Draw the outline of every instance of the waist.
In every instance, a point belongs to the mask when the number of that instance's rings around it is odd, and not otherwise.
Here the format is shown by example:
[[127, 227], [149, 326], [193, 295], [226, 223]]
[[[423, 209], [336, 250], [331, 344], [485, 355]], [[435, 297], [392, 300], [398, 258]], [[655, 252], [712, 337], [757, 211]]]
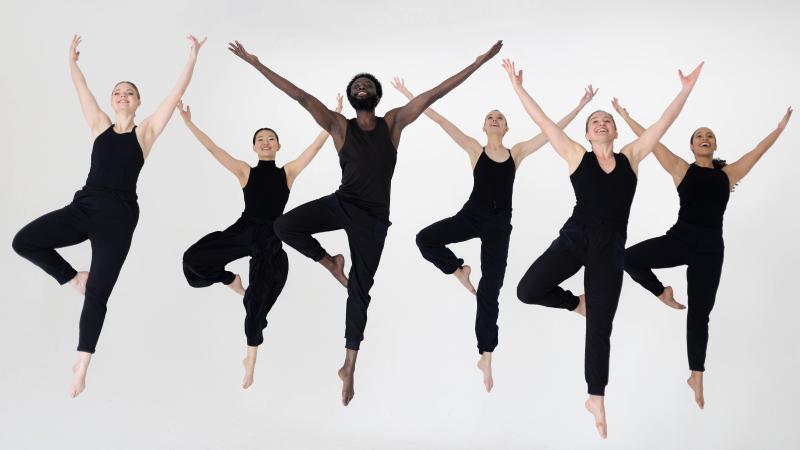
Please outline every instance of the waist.
[[577, 205], [573, 212], [571, 218], [576, 222], [591, 228], [596, 228], [601, 230], [625, 232], [627, 231], [627, 219], [617, 219], [600, 217], [583, 213], [577, 210]]
[[101, 195], [118, 198], [123, 200], [136, 202], [138, 200], [138, 196], [136, 192], [125, 189], [119, 189], [87, 183], [87, 184], [83, 186], [79, 192], [85, 192], [85, 193]]
[[501, 204], [495, 201], [489, 201], [471, 198], [463, 205], [462, 209], [479, 213], [483, 215], [494, 216], [505, 219], [510, 221], [512, 214], [512, 209], [510, 205]]

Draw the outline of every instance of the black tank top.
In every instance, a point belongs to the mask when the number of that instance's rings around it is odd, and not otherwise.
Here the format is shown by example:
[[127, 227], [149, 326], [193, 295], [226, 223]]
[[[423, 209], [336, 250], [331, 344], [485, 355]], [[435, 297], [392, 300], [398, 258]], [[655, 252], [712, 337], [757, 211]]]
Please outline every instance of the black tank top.
[[611, 173], [604, 172], [600, 165], [594, 152], [586, 152], [577, 168], [570, 177], [576, 197], [576, 203], [573, 213], [573, 218], [588, 217], [606, 222], [616, 230], [625, 231], [637, 182], [637, 178], [626, 156], [621, 154], [614, 153], [615, 167]]
[[85, 186], [92, 188], [109, 189], [121, 191], [132, 194], [136, 194], [136, 185], [139, 174], [144, 163], [143, 153], [135, 133], [136, 125], [131, 132], [119, 134], [113, 130], [113, 124], [106, 130], [96, 137], [93, 145], [90, 169]]
[[730, 194], [729, 180], [726, 173], [722, 169], [701, 167], [693, 163], [689, 167], [683, 179], [677, 188], [680, 200], [679, 220], [703, 228], [722, 229], [724, 214]]
[[496, 162], [489, 157], [484, 149], [477, 162], [473, 172], [474, 183], [468, 202], [472, 204], [497, 210], [512, 211], [512, 198], [516, 167], [509, 150], [509, 157], [503, 162]]
[[388, 127], [383, 117], [376, 117], [375, 128], [370, 131], [364, 131], [358, 125], [355, 118], [348, 120], [347, 128], [344, 143], [339, 153], [340, 165], [342, 169], [342, 181], [336, 195], [366, 210], [375, 216], [389, 219], [389, 214], [391, 182], [397, 158], [397, 152], [391, 140]]
[[245, 204], [244, 215], [266, 220], [273, 221], [282, 214], [289, 197], [289, 190], [284, 168], [277, 168], [275, 161], [259, 160], [258, 164], [251, 169], [246, 185], [242, 188]]

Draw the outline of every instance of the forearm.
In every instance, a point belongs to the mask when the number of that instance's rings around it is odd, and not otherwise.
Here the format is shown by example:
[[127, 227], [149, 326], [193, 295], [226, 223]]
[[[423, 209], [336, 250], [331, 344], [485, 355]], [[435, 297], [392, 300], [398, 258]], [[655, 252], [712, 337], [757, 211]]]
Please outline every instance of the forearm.
[[639, 135], [640, 145], [643, 151], [642, 156], [651, 151], [656, 144], [663, 136], [676, 119], [681, 111], [688, 97], [691, 92], [691, 88], [683, 88], [673, 100], [655, 123], [645, 130]]
[[623, 119], [631, 129], [637, 137], [642, 135], [645, 130], [645, 128], [631, 117], [629, 114], [620, 114]]
[[190, 57], [180, 74], [178, 79], [167, 97], [162, 103], [158, 109], [162, 111], [168, 111], [170, 116], [180, 100], [183, 96], [191, 80], [196, 63], [196, 57]]
[[515, 92], [522, 103], [524, 108], [528, 114], [551, 142], [555, 139], [565, 136], [561, 126], [552, 121], [544, 112], [538, 104], [520, 84], [519, 86], [514, 86]]
[[426, 109], [436, 101], [451, 91], [459, 85], [475, 72], [479, 68], [481, 67], [482, 63], [476, 61], [471, 64], [452, 76], [445, 80], [435, 87], [425, 92], [418, 97], [422, 99], [422, 103]]
[[209, 136], [197, 127], [193, 122], [189, 121], [184, 121], [187, 127], [195, 137], [210, 153], [214, 154], [214, 150], [218, 148], [218, 147]]
[[559, 121], [555, 124], [563, 130], [565, 128], [576, 118], [579, 112], [583, 109], [584, 105], [583, 104], [579, 104], [571, 111]]
[[262, 74], [269, 82], [295, 100], [302, 104], [308, 96], [308, 94], [286, 79], [276, 73], [269, 68], [259, 62], [256, 62], [251, 65]]

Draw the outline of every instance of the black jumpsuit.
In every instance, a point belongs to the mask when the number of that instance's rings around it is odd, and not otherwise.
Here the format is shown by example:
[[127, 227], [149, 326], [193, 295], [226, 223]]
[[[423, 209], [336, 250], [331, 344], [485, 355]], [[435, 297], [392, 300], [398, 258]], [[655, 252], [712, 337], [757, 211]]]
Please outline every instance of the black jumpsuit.
[[273, 230], [273, 222], [283, 211], [290, 194], [284, 169], [276, 167], [275, 161], [260, 160], [256, 167], [252, 168], [243, 191], [245, 206], [242, 216], [232, 225], [223, 231], [215, 231], [203, 237], [185, 252], [183, 258], [184, 273], [189, 284], [193, 287], [206, 287], [218, 282], [228, 285], [233, 282], [235, 275], [225, 269], [225, 265], [239, 258], [250, 256], [249, 284], [245, 292], [243, 302], [246, 313], [244, 327], [248, 346], [257, 346], [263, 343], [263, 331], [267, 325], [267, 315], [284, 287], [288, 273], [288, 258]]
[[724, 254], [724, 244], [722, 234], [723, 217], [730, 194], [730, 185], [726, 172], [717, 168], [706, 168], [691, 164], [683, 179], [677, 188], [680, 200], [679, 217], [677, 223], [662, 236], [644, 241], [627, 249], [625, 255], [625, 269], [631, 277], [654, 295], [663, 294], [664, 286], [653, 273], [652, 268], [664, 268], [687, 265], [688, 312], [687, 317], [687, 348], [690, 371], [704, 371], [707, 345], [709, 316], [714, 304], [721, 273]]
[[288, 212], [275, 221], [275, 231], [279, 238], [305, 256], [315, 261], [321, 260], [327, 252], [312, 235], [317, 233], [343, 229], [347, 234], [350, 250], [351, 268], [348, 277], [345, 336], [347, 349], [358, 350], [363, 339], [367, 320], [367, 311], [371, 298], [369, 294], [380, 259], [390, 223], [389, 212], [391, 181], [396, 163], [397, 153], [390, 137], [388, 126], [382, 117], [376, 117], [375, 128], [369, 131], [360, 129], [355, 119], [349, 119], [343, 145], [339, 152], [342, 180], [340, 187], [335, 193], [307, 203]]
[[420, 231], [416, 237], [416, 242], [424, 258], [432, 263], [445, 274], [451, 274], [461, 267], [464, 261], [456, 256], [446, 245], [477, 238], [481, 240], [481, 277], [477, 290], [477, 306], [475, 328], [479, 352], [493, 352], [498, 342], [498, 298], [505, 274], [511, 229], [512, 198], [516, 167], [511, 155], [503, 162], [493, 161], [483, 149], [473, 171], [474, 182], [472, 191], [468, 201], [456, 215], [437, 222]]
[[573, 310], [579, 305], [579, 298], [557, 285], [575, 274], [581, 267], [585, 267], [584, 282], [586, 302], [585, 375], [590, 395], [604, 395], [608, 379], [611, 332], [622, 284], [627, 223], [637, 181], [627, 156], [614, 153], [615, 167], [611, 173], [605, 173], [593, 152], [587, 152], [570, 178], [576, 195], [576, 205], [572, 214], [548, 249], [532, 264], [518, 284], [518, 298], [525, 303]]
[[75, 194], [71, 203], [63, 208], [44, 215], [25, 226], [14, 236], [13, 247], [18, 254], [34, 263], [63, 285], [74, 278], [77, 272], [55, 249], [75, 245], [88, 239], [91, 245], [92, 257], [79, 326], [79, 338], [78, 351], [94, 353], [105, 318], [107, 302], [129, 250], [133, 233], [138, 221], [139, 213], [136, 191], [136, 182], [145, 160], [134, 130], [127, 133], [117, 134], [112, 125], [95, 139], [91, 156], [91, 167], [85, 186]]

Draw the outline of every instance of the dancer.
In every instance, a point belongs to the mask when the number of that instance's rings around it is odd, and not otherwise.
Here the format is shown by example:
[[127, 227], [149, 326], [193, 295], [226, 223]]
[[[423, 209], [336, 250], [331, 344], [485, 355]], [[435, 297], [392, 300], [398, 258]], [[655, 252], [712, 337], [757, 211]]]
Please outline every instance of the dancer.
[[[34, 263], [63, 285], [68, 283], [80, 294], [85, 296], [79, 327], [78, 360], [74, 366], [70, 393], [74, 398], [84, 390], [86, 374], [105, 318], [107, 302], [128, 252], [139, 215], [136, 191], [138, 175], [156, 140], [167, 124], [177, 104], [190, 82], [198, 53], [206, 39], [199, 41], [193, 36], [187, 36], [191, 43], [189, 59], [173, 89], [154, 112], [137, 126], [133, 121], [141, 100], [138, 89], [132, 82], [122, 81], [116, 84], [111, 94], [111, 104], [115, 117], [114, 122], [100, 109], [78, 65], [80, 36], [73, 36], [69, 53], [69, 67], [84, 116], [94, 139], [90, 170], [85, 186], [75, 194], [72, 203], [63, 208], [44, 215], [22, 228], [13, 239], [13, 248], [18, 254]], [[92, 255], [90, 270], [77, 272], [55, 249], [80, 243], [88, 239], [91, 243]]]
[[[279, 238], [304, 255], [319, 263], [333, 274], [348, 290], [346, 317], [346, 358], [338, 373], [342, 383], [342, 404], [347, 405], [354, 396], [354, 376], [356, 359], [366, 324], [371, 289], [390, 222], [389, 217], [390, 190], [401, 134], [404, 128], [418, 118], [426, 108], [460, 84], [481, 66], [499, 52], [503, 42], [498, 41], [485, 53], [477, 57], [474, 62], [450, 78], [401, 107], [388, 111], [384, 117], [375, 116], [375, 109], [383, 95], [381, 85], [373, 75], [364, 73], [356, 75], [347, 85], [346, 95], [357, 114], [356, 118], [348, 120], [340, 114], [329, 110], [318, 100], [263, 65], [256, 56], [247, 52], [238, 41], [230, 45], [230, 50], [255, 68], [273, 84], [307, 109], [322, 128], [330, 132], [339, 155], [342, 172], [342, 184], [335, 193], [302, 205], [287, 213], [275, 222], [275, 231]], [[343, 273], [344, 259], [341, 255], [330, 256], [312, 235], [316, 233], [343, 229], [347, 233], [352, 263], [348, 279]]]
[[[516, 170], [524, 159], [547, 143], [547, 138], [541, 133], [528, 140], [516, 144], [509, 149], [503, 145], [502, 140], [509, 128], [505, 117], [499, 110], [492, 110], [485, 116], [483, 130], [487, 137], [487, 143], [484, 147], [474, 138], [467, 135], [452, 123], [430, 107], [423, 112], [441, 127], [467, 154], [470, 160], [474, 180], [472, 192], [467, 202], [456, 215], [437, 222], [420, 231], [416, 237], [416, 242], [423, 256], [445, 274], [452, 274], [471, 294], [476, 295], [477, 304], [475, 329], [480, 357], [477, 366], [482, 373], [485, 390], [489, 393], [493, 387], [492, 366], [492, 354], [498, 342], [498, 329], [497, 322], [499, 307], [498, 299], [505, 273], [511, 229], [512, 196]], [[481, 277], [476, 291], [470, 280], [471, 267], [453, 253], [446, 245], [469, 240], [475, 238], [481, 239]], [[590, 85], [576, 107], [557, 124], [562, 129], [569, 124], [597, 92]], [[408, 99], [413, 100], [414, 96], [406, 87], [402, 79], [395, 77], [392, 85]]]
[[[589, 116], [586, 123], [586, 137], [593, 151], [587, 152], [584, 147], [571, 139], [547, 116], [522, 86], [522, 71], [517, 72], [512, 61], [504, 60], [503, 65], [516, 92], [526, 110], [548, 139], [555, 150], [566, 161], [577, 201], [573, 213], [549, 248], [532, 264], [518, 285], [518, 297], [525, 303], [567, 309], [586, 316], [585, 373], [589, 396], [584, 405], [594, 417], [597, 430], [603, 439], [607, 436], [604, 402], [605, 387], [607, 383], [611, 331], [622, 283], [624, 249], [628, 217], [636, 186], [638, 163], [650, 153], [680, 112], [702, 69], [702, 63], [686, 77], [679, 71], [682, 89], [660, 118], [637, 139], [622, 148], [621, 153], [614, 153], [613, 145], [618, 133], [612, 116], [604, 111], [596, 111]], [[561, 288], [559, 284], [574, 275], [583, 265], [585, 295], [577, 296]]]
[[[700, 409], [704, 409], [703, 379], [708, 339], [708, 324], [720, 279], [724, 254], [724, 245], [722, 233], [724, 213], [733, 187], [744, 177], [775, 142], [784, 130], [792, 114], [791, 106], [774, 130], [753, 149], [731, 165], [713, 156], [717, 146], [716, 135], [708, 127], [697, 128], [690, 138], [690, 147], [695, 159], [692, 165], [673, 153], [661, 143], [657, 144], [653, 152], [660, 164], [672, 177], [680, 198], [680, 206], [677, 223], [662, 236], [646, 240], [627, 249], [625, 253], [625, 269], [632, 278], [668, 306], [677, 309], [685, 309], [684, 305], [675, 300], [672, 287], [663, 285], [653, 272], [653, 268], [665, 268], [686, 265], [688, 305], [686, 341], [690, 373], [687, 382]], [[645, 131], [614, 98], [613, 106], [637, 136]]]
[[[329, 136], [328, 132], [322, 131], [311, 144], [298, 158], [278, 168], [275, 161], [276, 155], [281, 148], [277, 134], [271, 128], [259, 128], [253, 136], [253, 149], [259, 160], [254, 168], [245, 162], [234, 158], [227, 152], [218, 146], [193, 123], [189, 105], [184, 109], [181, 101], [177, 107], [186, 126], [219, 163], [236, 176], [243, 191], [245, 207], [241, 217], [224, 231], [215, 231], [203, 237], [185, 252], [183, 258], [184, 273], [189, 284], [193, 287], [206, 287], [218, 282], [225, 284], [237, 293], [244, 296], [243, 302], [246, 313], [244, 327], [247, 340], [247, 352], [244, 360], [245, 374], [242, 385], [245, 390], [252, 385], [258, 348], [263, 342], [263, 330], [267, 325], [267, 315], [283, 289], [288, 273], [288, 260], [280, 241], [275, 235], [273, 229], [273, 221], [282, 214], [294, 181], [317, 154]], [[225, 265], [244, 256], [250, 256], [249, 288], [244, 289], [239, 275], [225, 270]], [[338, 95], [335, 111], [341, 113], [343, 96]]]

